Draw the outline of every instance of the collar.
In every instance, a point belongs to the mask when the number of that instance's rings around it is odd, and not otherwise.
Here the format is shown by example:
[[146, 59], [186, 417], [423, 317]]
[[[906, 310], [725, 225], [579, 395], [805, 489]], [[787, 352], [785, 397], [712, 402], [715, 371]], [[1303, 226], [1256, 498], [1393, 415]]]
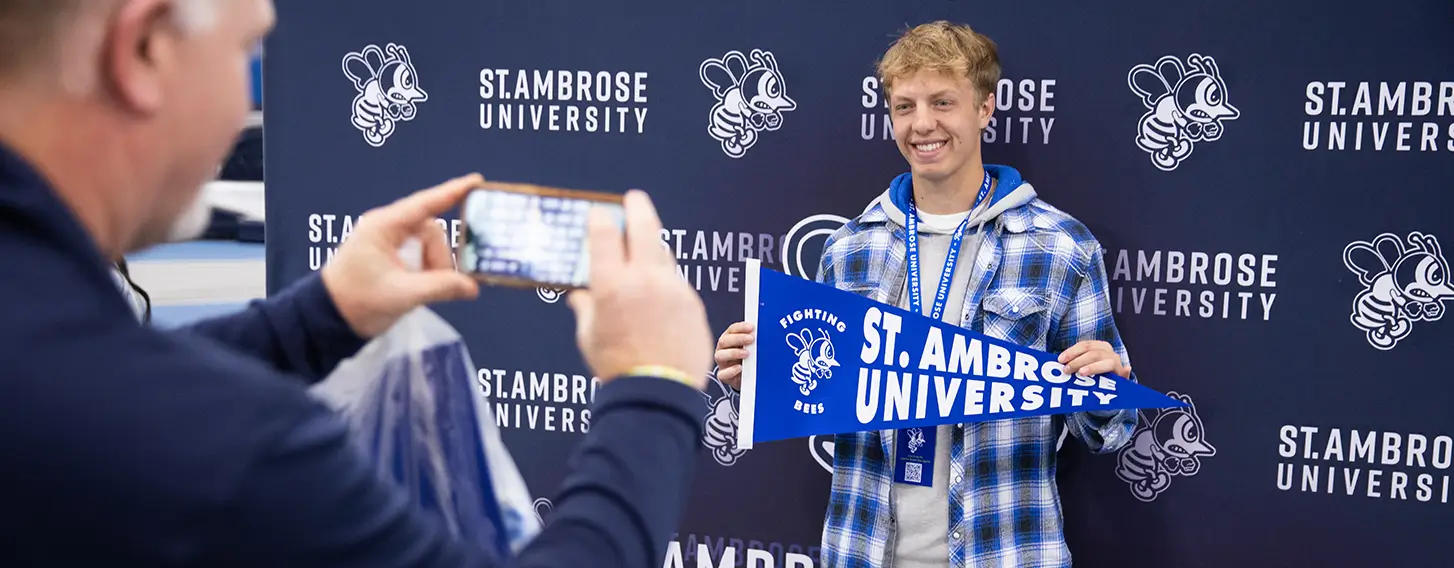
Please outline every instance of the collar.
[[111, 260], [106, 258], [69, 206], [56, 194], [48, 179], [24, 157], [6, 143], [0, 140], [0, 212], [6, 213], [0, 223], [0, 230], [14, 231], [39, 236], [47, 247], [71, 257], [84, 258], [87, 264], [95, 266], [104, 277], [110, 278], [107, 267], [112, 265]]
[[1040, 218], [1033, 209], [1034, 201], [1009, 209], [1001, 213], [997, 220], [1003, 227], [1006, 232], [1018, 234], [1027, 232], [1033, 227], [1042, 226], [1036, 223]]
[[[1034, 209], [1035, 201], [1003, 211], [993, 222], [1003, 227], [1004, 231], [1011, 233], [1018, 234], [1027, 232], [1033, 228], [1048, 228], [1048, 225]], [[858, 224], [865, 226], [877, 224], [892, 224], [896, 230], [903, 230], [901, 226], [892, 222], [880, 203], [875, 202], [870, 208], [864, 211], [857, 219]]]

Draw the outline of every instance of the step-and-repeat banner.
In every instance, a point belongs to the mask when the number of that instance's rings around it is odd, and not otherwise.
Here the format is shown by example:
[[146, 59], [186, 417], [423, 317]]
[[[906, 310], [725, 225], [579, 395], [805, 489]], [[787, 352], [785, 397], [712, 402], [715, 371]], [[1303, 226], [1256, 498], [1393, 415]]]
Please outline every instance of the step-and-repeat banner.
[[[681, 273], [704, 297], [715, 332], [742, 318], [744, 259], [759, 258], [766, 267], [811, 279], [825, 236], [866, 207], [907, 166], [895, 147], [874, 63], [902, 28], [940, 18], [968, 23], [997, 41], [1004, 68], [995, 116], [983, 137], [986, 162], [1015, 166], [1046, 201], [1082, 220], [1103, 243], [1115, 314], [1141, 382], [1190, 406], [1143, 413], [1132, 442], [1113, 454], [1091, 455], [1071, 437], [1056, 465], [1069, 544], [1080, 566], [1401, 566], [1445, 563], [1454, 459], [1454, 392], [1447, 369], [1454, 338], [1454, 294], [1445, 247], [1454, 239], [1454, 2], [1435, 0], [1180, 3], [1144, 0], [1114, 3], [815, 0], [712, 2], [534, 0], [529, 2], [315, 0], [278, 3], [279, 22], [265, 59], [268, 282], [270, 291], [325, 265], [364, 210], [471, 170], [493, 179], [602, 190], [646, 189], [656, 198]], [[831, 439], [809, 438], [735, 447], [738, 397], [716, 383], [703, 395], [704, 449], [697, 489], [664, 566], [745, 565], [749, 552], [772, 566], [816, 566], [831, 467]], [[574, 348], [572, 314], [556, 291], [488, 289], [479, 300], [438, 308], [469, 342], [481, 396], [488, 397], [543, 513], [572, 448], [590, 428], [594, 382]]]

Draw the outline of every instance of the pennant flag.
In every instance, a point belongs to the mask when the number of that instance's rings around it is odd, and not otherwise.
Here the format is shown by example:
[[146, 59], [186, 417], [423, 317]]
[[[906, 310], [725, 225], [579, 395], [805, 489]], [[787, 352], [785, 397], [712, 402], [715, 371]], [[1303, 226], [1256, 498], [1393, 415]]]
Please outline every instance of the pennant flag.
[[1187, 404], [1111, 373], [1087, 377], [1067, 375], [1055, 355], [984, 335], [806, 279], [763, 268], [758, 260], [748, 259], [746, 275], [745, 320], [756, 328], [756, 337], [743, 364], [737, 448], [750, 450], [754, 443], [818, 435], [942, 425], [1089, 411], [1183, 407]]

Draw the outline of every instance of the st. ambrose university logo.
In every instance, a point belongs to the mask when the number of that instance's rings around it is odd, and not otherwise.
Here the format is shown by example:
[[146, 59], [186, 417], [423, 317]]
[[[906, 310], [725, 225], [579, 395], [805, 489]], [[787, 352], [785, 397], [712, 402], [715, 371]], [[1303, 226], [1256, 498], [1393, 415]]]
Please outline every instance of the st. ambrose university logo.
[[533, 505], [535, 515], [539, 524], [543, 527], [546, 523], [549, 514], [553, 509], [553, 504], [551, 500], [547, 498], [542, 497], [534, 500]]
[[1195, 144], [1216, 141], [1222, 136], [1225, 121], [1236, 120], [1241, 112], [1229, 103], [1227, 87], [1213, 58], [1192, 53], [1184, 63], [1175, 56], [1163, 56], [1154, 65], [1138, 64], [1128, 73], [1128, 84], [1147, 110], [1140, 119], [1135, 140], [1138, 147], [1150, 154], [1153, 165], [1164, 171], [1173, 171], [1192, 154]]
[[553, 304], [558, 302], [565, 296], [565, 291], [561, 289], [546, 287], [538, 287], [536, 291], [538, 299], [548, 304]]
[[849, 219], [833, 214], [816, 214], [805, 218], [794, 225], [787, 233], [780, 253], [782, 265], [786, 274], [817, 281], [817, 270], [823, 248], [827, 241], [828, 237], [848, 223]]
[[785, 113], [796, 109], [798, 104], [786, 94], [786, 86], [774, 55], [769, 51], [754, 49], [747, 55], [734, 50], [719, 58], [706, 59], [698, 68], [701, 82], [711, 90], [717, 102], [710, 111], [708, 129], [709, 134], [720, 143], [723, 151], [728, 157], [741, 158], [754, 145], [762, 132], [778, 130], [783, 123]]
[[1188, 404], [1187, 407], [1143, 410], [1131, 442], [1118, 452], [1116, 474], [1120, 479], [1128, 484], [1134, 497], [1143, 502], [1151, 502], [1169, 488], [1174, 477], [1192, 477], [1201, 470], [1201, 460], [1216, 455], [1216, 449], [1207, 441], [1202, 421], [1190, 396], [1168, 391], [1167, 396]]
[[[818, 310], [804, 310], [789, 317], [819, 318], [825, 323], [829, 323], [827, 327], [809, 324], [796, 333], [789, 333], [785, 339], [797, 359], [791, 369], [791, 377], [802, 396], [794, 405], [795, 410], [808, 414], [820, 414], [823, 410], [823, 404], [810, 402], [820, 380], [832, 379], [833, 368], [839, 366], [829, 329], [836, 329], [839, 333], [845, 330], [844, 324], [831, 314]], [[784, 318], [785, 325], [789, 318]]]
[[926, 439], [924, 434], [922, 428], [912, 428], [907, 431], [908, 437], [907, 446], [911, 454], [918, 454], [919, 450], [926, 444]]
[[1343, 255], [1345, 266], [1357, 276], [1359, 284], [1365, 287], [1354, 299], [1350, 320], [1355, 327], [1364, 332], [1368, 343], [1379, 350], [1390, 350], [1411, 333], [1415, 322], [1432, 322], [1441, 319], [1445, 309], [1444, 302], [1454, 299], [1454, 290], [1449, 281], [1449, 266], [1435, 237], [1415, 231], [1408, 234], [1404, 241], [1396, 234], [1384, 233], [1369, 241], [1354, 241], [1345, 247]]
[[[764, 368], [758, 380], [767, 380], [771, 377], [793, 381], [798, 396], [794, 406], [821, 409], [821, 403], [812, 403], [811, 396], [823, 380], [831, 380], [831, 372], [838, 364], [833, 344], [833, 331], [837, 331], [838, 325], [814, 326], [805, 324], [791, 331], [788, 346], [797, 357], [790, 369], [774, 370], [770, 375]], [[703, 443], [721, 466], [734, 466], [748, 451], [737, 448], [736, 443], [740, 404], [740, 394], [717, 379], [714, 367], [706, 393], [708, 409], [704, 418]], [[810, 280], [816, 280], [816, 270], [826, 238], [850, 220], [833, 214], [816, 214], [801, 220], [788, 232], [780, 253], [785, 273]], [[825, 470], [831, 472], [833, 468], [834, 435], [814, 435], [807, 438], [810, 456]]]
[[[823, 247], [831, 235], [850, 221], [848, 218], [832, 214], [815, 214], [802, 219], [788, 231], [781, 250], [781, 262], [785, 272], [790, 275], [817, 281], [817, 270]], [[823, 469], [831, 473], [833, 469], [835, 446], [834, 435], [815, 435], [808, 438], [809, 453]]]
[[[823, 310], [805, 309], [786, 315], [776, 324], [792, 328], [784, 340], [796, 359], [789, 369], [759, 371], [758, 381], [789, 380], [795, 385], [792, 409], [807, 414], [821, 414], [825, 409], [824, 403], [816, 400], [814, 394], [824, 381], [832, 380], [834, 368], [839, 367], [833, 342], [834, 336], [846, 332], [846, 324], [834, 315]], [[703, 427], [703, 444], [710, 449], [713, 459], [723, 466], [733, 466], [747, 452], [736, 445], [740, 414], [740, 394], [717, 378], [715, 366], [709, 376], [710, 381], [704, 393], [707, 404]], [[815, 461], [831, 472], [832, 452], [831, 436], [811, 436], [809, 440], [810, 451]]]
[[361, 51], [347, 54], [342, 61], [343, 72], [358, 92], [352, 103], [352, 123], [362, 134], [366, 142], [373, 147], [381, 147], [396, 130], [400, 122], [412, 121], [417, 113], [417, 105], [428, 100], [428, 94], [418, 85], [418, 75], [406, 48], [390, 42], [382, 49], [376, 45], [369, 45]]
[[712, 457], [722, 466], [733, 466], [747, 451], [736, 446], [740, 404], [740, 394], [716, 378], [717, 369], [715, 366], [709, 376], [710, 381], [704, 393], [707, 399], [708, 409], [704, 419], [703, 436], [703, 444], [711, 450]]

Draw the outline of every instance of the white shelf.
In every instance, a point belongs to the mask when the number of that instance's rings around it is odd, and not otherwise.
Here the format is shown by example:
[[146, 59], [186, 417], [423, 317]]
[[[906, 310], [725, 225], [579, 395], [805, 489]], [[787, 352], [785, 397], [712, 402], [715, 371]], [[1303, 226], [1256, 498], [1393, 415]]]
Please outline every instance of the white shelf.
[[265, 199], [264, 184], [260, 182], [253, 182], [214, 180], [206, 185], [203, 190], [209, 202], [240, 213], [249, 219], [261, 221], [265, 219]]

